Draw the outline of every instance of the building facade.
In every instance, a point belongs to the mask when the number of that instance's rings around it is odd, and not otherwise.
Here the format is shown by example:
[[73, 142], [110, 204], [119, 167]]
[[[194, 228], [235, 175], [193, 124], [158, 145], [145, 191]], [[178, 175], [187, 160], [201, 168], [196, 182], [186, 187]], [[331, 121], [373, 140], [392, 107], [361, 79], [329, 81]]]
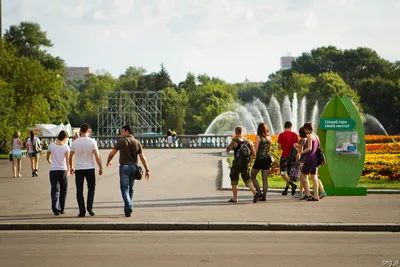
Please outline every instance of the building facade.
[[292, 60], [293, 62], [296, 58], [297, 57], [289, 56], [285, 56], [280, 58], [281, 64], [280, 62], [281, 66], [282, 71], [283, 70], [287, 69], [291, 69], [292, 67]]
[[91, 67], [67, 67], [65, 76], [66, 75], [65, 79], [68, 81], [76, 81], [85, 80], [87, 75], [90, 73], [92, 73], [92, 71]]

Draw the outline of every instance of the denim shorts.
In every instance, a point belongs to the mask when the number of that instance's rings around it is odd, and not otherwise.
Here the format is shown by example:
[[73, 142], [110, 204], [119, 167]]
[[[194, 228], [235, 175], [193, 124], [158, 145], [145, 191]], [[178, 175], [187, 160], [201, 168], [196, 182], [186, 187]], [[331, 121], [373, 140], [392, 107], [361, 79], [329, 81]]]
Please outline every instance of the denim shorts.
[[33, 152], [29, 152], [28, 155], [30, 157], [36, 157], [36, 158], [40, 156], [40, 153]]

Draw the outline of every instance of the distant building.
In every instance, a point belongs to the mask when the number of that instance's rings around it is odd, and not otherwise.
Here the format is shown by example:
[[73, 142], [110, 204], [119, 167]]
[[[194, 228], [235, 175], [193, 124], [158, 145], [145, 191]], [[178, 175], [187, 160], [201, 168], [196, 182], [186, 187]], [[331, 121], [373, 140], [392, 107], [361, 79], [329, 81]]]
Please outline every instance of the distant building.
[[280, 62], [281, 66], [282, 71], [283, 70], [287, 69], [291, 69], [292, 67], [292, 60], [293, 62], [296, 58], [297, 57], [289, 56], [285, 56], [280, 58], [281, 64]]
[[67, 67], [66, 70], [66, 75], [65, 79], [68, 81], [74, 81], [85, 80], [87, 75], [90, 73], [92, 73], [92, 69], [89, 67]]

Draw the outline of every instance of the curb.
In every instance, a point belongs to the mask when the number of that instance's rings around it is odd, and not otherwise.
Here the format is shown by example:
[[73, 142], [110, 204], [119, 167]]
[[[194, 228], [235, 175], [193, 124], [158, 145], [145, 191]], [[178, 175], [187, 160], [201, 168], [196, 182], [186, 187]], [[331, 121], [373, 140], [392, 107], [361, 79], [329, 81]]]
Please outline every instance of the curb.
[[234, 223], [191, 222], [180, 222], [178, 223], [91, 223], [87, 224], [77, 223], [67, 223], [51, 224], [35, 223], [24, 224], [20, 223], [16, 224], [0, 224], [0, 231], [15, 230], [50, 230], [54, 231], [61, 230], [93, 230], [97, 231], [101, 230], [106, 231], [120, 230], [127, 231], [337, 231], [366, 232], [400, 232], [400, 224], [398, 223], [346, 223], [258, 223]]

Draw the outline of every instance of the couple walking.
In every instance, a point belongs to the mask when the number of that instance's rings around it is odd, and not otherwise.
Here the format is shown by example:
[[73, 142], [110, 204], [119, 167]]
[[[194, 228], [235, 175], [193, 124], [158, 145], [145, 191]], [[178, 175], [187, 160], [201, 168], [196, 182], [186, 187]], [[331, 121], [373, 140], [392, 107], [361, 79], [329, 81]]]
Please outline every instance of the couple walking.
[[[73, 142], [70, 149], [67, 144], [69, 137], [67, 131], [61, 131], [58, 136], [57, 141], [49, 146], [46, 158], [50, 165], [51, 201], [52, 210], [55, 216], [64, 213], [68, 182], [67, 178], [69, 173], [75, 175], [76, 193], [76, 198], [78, 203], [79, 211], [78, 217], [85, 217], [86, 211], [92, 216], [96, 215], [93, 211], [93, 206], [96, 182], [95, 165], [94, 159], [99, 167], [98, 175], [103, 175], [103, 167], [96, 141], [89, 137], [91, 130], [89, 124], [85, 123], [80, 126], [80, 137]], [[122, 196], [125, 203], [124, 211], [126, 217], [130, 217], [132, 210], [132, 204], [134, 184], [134, 175], [137, 165], [138, 154], [146, 170], [146, 179], [150, 178], [147, 162], [142, 150], [141, 145], [132, 135], [133, 133], [130, 126], [123, 126], [121, 130], [122, 137], [117, 143], [108, 157], [107, 163], [107, 167], [111, 167], [111, 160], [116, 153], [120, 150], [120, 187]], [[86, 208], [83, 193], [84, 182], [85, 178], [88, 188]], [[132, 146], [133, 156], [128, 158], [130, 146]]]
[[[19, 131], [15, 131], [11, 139], [11, 149], [10, 160], [12, 163], [13, 176], [14, 178], [18, 177], [22, 177], [21, 171], [22, 151], [23, 144], [21, 138], [21, 134]], [[25, 145], [28, 151], [28, 155], [31, 163], [32, 177], [38, 177], [39, 158], [41, 151], [41, 145], [39, 137], [35, 137], [35, 133], [31, 129], [29, 138], [26, 139]]]

